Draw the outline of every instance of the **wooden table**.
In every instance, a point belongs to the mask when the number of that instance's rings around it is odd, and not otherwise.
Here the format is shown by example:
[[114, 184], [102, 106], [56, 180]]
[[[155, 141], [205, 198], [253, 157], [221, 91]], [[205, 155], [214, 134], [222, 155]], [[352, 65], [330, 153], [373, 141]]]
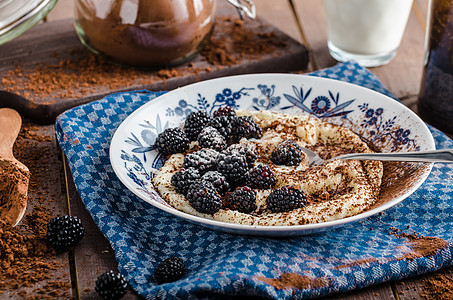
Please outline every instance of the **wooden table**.
[[[86, 235], [74, 251], [57, 257], [64, 267], [56, 272], [65, 280], [72, 283], [72, 289], [67, 291], [73, 298], [96, 299], [97, 295], [94, 289], [96, 278], [109, 269], [117, 269], [113, 251], [107, 241], [95, 225], [82, 203], [75, 190], [68, 168], [55, 140], [53, 126], [41, 126], [34, 130], [50, 135], [50, 140], [34, 144], [32, 152], [45, 147], [50, 154], [50, 159], [46, 162], [49, 176], [54, 177], [48, 185], [30, 189], [30, 202], [36, 201], [44, 194], [49, 200], [56, 199], [52, 205], [55, 212], [68, 213], [79, 216], [85, 225]], [[332, 66], [337, 63], [329, 54], [326, 42], [326, 29], [325, 16], [322, 1], [296, 0], [291, 1], [285, 0], [255, 0], [258, 15], [294, 39], [306, 45], [310, 54], [310, 62], [308, 68], [300, 71], [307, 72]], [[394, 60], [389, 65], [369, 69], [406, 105], [415, 111], [423, 65], [425, 17], [428, 2], [424, 0], [416, 0], [413, 7], [401, 45]], [[424, 281], [432, 275], [425, 275], [411, 279], [386, 283], [344, 294], [330, 296], [326, 299], [420, 299]], [[55, 8], [46, 18], [45, 22], [51, 23], [72, 17], [72, 0], [60, 0]], [[124, 299], [133, 299], [138, 297], [130, 291]], [[448, 268], [437, 273], [452, 274], [453, 268]], [[25, 159], [28, 154], [26, 152], [16, 155]], [[44, 281], [36, 285], [45, 285]], [[14, 299], [18, 295], [11, 294]], [[15, 63], [11, 60], [11, 66]]]

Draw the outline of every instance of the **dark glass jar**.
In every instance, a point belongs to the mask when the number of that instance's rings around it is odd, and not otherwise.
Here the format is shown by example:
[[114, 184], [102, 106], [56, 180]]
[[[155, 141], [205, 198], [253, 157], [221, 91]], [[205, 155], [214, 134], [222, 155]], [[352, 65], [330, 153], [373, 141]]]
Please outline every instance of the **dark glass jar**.
[[142, 67], [156, 67], [176, 65], [188, 60], [199, 51], [203, 41], [209, 36], [213, 28], [215, 15], [216, 0], [75, 0], [75, 29], [83, 44], [95, 53], [102, 55], [123, 64]]
[[431, 0], [428, 21], [426, 58], [418, 104], [418, 113], [425, 121], [445, 132], [453, 134], [453, 0]]

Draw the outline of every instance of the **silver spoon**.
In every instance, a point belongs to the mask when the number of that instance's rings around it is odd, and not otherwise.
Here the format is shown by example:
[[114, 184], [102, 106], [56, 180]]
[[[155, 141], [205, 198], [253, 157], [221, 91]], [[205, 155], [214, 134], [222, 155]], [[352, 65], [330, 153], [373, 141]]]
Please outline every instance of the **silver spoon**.
[[313, 151], [303, 147], [300, 148], [306, 155], [309, 165], [320, 165], [327, 162], [334, 160], [353, 160], [351, 159], [363, 160], [395, 161], [416, 162], [434, 162], [453, 163], [453, 149], [447, 149], [426, 151], [408, 152], [379, 153], [355, 153], [340, 155], [332, 158], [328, 160], [325, 160], [320, 157]]

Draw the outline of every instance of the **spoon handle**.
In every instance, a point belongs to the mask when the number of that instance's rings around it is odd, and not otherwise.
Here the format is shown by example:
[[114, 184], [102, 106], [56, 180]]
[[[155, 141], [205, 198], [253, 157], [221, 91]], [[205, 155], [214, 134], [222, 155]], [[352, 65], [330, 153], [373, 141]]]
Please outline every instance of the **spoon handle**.
[[21, 117], [18, 112], [12, 109], [8, 108], [1, 108], [0, 111], [0, 157], [8, 159], [14, 159], [12, 149], [21, 127], [22, 122]]
[[341, 155], [333, 158], [333, 159], [352, 160], [350, 159], [369, 160], [390, 161], [425, 162], [434, 162], [453, 163], [453, 149], [443, 149], [441, 150], [409, 152], [383, 153], [356, 153]]

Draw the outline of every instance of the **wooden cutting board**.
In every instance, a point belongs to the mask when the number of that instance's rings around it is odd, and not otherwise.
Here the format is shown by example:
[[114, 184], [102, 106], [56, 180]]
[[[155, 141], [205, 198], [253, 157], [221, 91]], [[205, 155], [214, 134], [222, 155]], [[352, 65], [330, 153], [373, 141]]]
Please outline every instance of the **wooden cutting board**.
[[[308, 63], [308, 52], [306, 47], [294, 40], [260, 18], [256, 20], [243, 20], [241, 30], [256, 33], [257, 37], [264, 36], [272, 36], [272, 41], [266, 46], [273, 47], [273, 52], [257, 55], [244, 55], [234, 52], [236, 47], [231, 46], [236, 42], [223, 32], [224, 27], [218, 26], [219, 22], [229, 23], [229, 26], [235, 26], [235, 21], [239, 20], [236, 10], [225, 1], [218, 1], [216, 26], [212, 36], [225, 43], [230, 55], [240, 58], [233, 62], [212, 64], [208, 62], [205, 56], [198, 54], [192, 61], [174, 68], [157, 70], [140, 70], [126, 67], [110, 66], [122, 79], [112, 85], [97, 81], [96, 76], [87, 82], [75, 80], [70, 86], [61, 74], [70, 74], [76, 72], [73, 65], [82, 64], [94, 64], [90, 67], [102, 69], [105, 77], [106, 62], [98, 59], [92, 59], [93, 55], [81, 44], [75, 32], [72, 19], [39, 24], [13, 41], [0, 46], [0, 76], [0, 107], [10, 107], [19, 111], [22, 115], [39, 124], [52, 124], [60, 113], [72, 107], [102, 98], [106, 95], [114, 92], [146, 89], [154, 91], [169, 90], [198, 81], [227, 76], [252, 73], [304, 71]], [[44, 77], [55, 73], [53, 80], [61, 83], [61, 89], [50, 89], [46, 81], [42, 82], [42, 91], [37, 91], [36, 86], [41, 83], [40, 73]], [[129, 73], [133, 74], [130, 80], [123, 80]], [[8, 92], [18, 94], [25, 97], [16, 97]]]

